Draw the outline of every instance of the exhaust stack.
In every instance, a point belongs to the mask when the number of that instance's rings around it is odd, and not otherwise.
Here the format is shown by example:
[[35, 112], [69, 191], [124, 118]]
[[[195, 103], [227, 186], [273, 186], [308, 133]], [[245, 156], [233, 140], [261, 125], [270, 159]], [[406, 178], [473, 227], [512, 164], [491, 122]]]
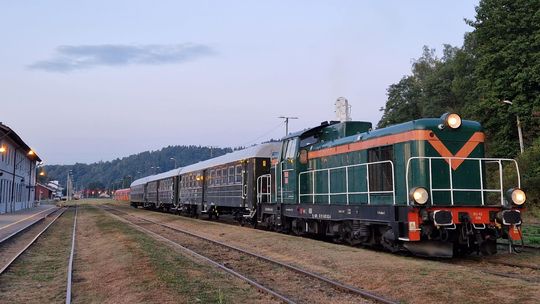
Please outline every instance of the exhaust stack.
[[336, 109], [335, 111], [337, 120], [341, 122], [349, 121], [353, 120], [351, 118], [351, 107], [349, 104], [347, 99], [343, 97], [339, 97], [335, 103]]

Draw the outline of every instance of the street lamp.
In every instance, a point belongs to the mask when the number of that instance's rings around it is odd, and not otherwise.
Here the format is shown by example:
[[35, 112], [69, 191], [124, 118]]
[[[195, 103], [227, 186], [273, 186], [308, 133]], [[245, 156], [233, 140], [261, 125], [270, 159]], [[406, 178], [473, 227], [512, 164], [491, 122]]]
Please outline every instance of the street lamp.
[[[520, 151], [522, 155], [524, 151], [524, 145], [523, 141], [521, 125], [520, 121], [519, 116], [520, 115], [516, 114], [516, 119], [518, 134], [519, 141], [520, 147]], [[513, 102], [508, 100], [502, 100], [502, 102], [509, 105], [513, 105]]]
[[178, 168], [177, 167], [177, 160], [174, 158], [172, 157], [169, 159], [174, 161], [174, 169]]

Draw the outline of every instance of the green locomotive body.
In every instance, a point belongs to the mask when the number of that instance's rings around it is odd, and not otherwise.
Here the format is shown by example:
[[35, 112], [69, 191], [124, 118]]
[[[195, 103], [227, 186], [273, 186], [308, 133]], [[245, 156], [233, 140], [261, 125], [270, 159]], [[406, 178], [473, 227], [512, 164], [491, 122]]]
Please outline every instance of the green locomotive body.
[[[457, 252], [476, 250], [489, 254], [496, 251], [495, 240], [502, 236], [515, 240], [519, 239], [520, 209], [506, 196], [507, 189], [520, 191], [519, 170], [514, 160], [484, 158], [484, 134], [478, 122], [458, 120], [460, 124], [456, 129], [447, 125], [446, 117], [421, 119], [372, 131], [368, 122], [333, 122], [290, 135], [283, 140], [281, 152], [272, 159], [273, 168], [270, 175], [261, 177], [261, 183], [270, 178], [273, 185], [269, 200], [261, 202], [259, 221], [283, 230], [290, 230], [298, 234], [313, 233], [332, 237], [354, 244], [382, 245], [393, 252], [405, 248], [420, 255], [451, 256]], [[426, 197], [426, 202], [414, 202], [414, 195]], [[514, 169], [513, 180], [504, 174]]]

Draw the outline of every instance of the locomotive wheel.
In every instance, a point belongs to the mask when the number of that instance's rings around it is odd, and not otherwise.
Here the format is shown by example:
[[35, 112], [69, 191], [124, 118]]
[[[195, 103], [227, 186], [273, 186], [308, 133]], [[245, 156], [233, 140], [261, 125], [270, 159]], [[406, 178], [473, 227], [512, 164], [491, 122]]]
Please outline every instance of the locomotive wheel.
[[490, 239], [483, 241], [480, 245], [480, 251], [482, 254], [483, 255], [487, 256], [496, 254], [497, 252], [497, 245], [495, 240]]
[[302, 221], [297, 221], [299, 220], [294, 219], [291, 224], [291, 231], [293, 235], [299, 236], [303, 234], [302, 223]]

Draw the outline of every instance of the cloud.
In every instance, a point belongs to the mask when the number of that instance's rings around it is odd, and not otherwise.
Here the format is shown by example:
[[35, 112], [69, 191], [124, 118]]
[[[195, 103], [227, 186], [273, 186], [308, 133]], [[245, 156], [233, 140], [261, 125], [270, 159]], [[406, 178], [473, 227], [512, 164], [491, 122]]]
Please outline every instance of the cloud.
[[50, 59], [36, 62], [27, 67], [31, 69], [52, 72], [68, 72], [76, 70], [87, 69], [100, 66], [152, 65], [174, 64], [191, 61], [200, 57], [209, 56], [215, 54], [214, 50], [208, 46], [205, 45], [185, 43], [187, 44], [167, 45], [114, 45], [110, 44], [98, 45], [61, 46], [56, 49], [56, 53], [54, 57]]

